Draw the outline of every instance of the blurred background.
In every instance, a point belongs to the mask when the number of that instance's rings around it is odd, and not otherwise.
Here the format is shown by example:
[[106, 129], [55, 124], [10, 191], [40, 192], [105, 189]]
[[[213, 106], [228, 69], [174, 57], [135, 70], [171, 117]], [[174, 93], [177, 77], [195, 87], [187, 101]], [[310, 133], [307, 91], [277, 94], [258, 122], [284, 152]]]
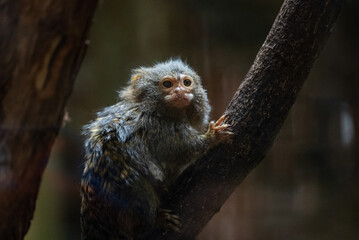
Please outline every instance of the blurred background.
[[[107, 0], [102, 2], [97, 10], [94, 23], [91, 29], [89, 49], [83, 63], [67, 108], [71, 121], [63, 127], [52, 150], [52, 154], [44, 175], [36, 207], [34, 219], [25, 240], [58, 239], [80, 239], [79, 213], [80, 209], [79, 183], [83, 167], [82, 126], [92, 119], [97, 111], [116, 102], [118, 90], [126, 84], [132, 68], [165, 60], [171, 57], [180, 57], [188, 62], [202, 77], [213, 107], [212, 118], [218, 118], [224, 110], [250, 67], [272, 24], [282, 4], [281, 0], [226, 0], [168, 1], [164, 0], [112, 1]], [[352, 240], [359, 239], [359, 161], [359, 1], [348, 0], [326, 45], [313, 67], [310, 75], [267, 157], [249, 175], [228, 200], [219, 213], [215, 215], [199, 236], [198, 240], [222, 240], [243, 239], [248, 240], [341, 239]]]

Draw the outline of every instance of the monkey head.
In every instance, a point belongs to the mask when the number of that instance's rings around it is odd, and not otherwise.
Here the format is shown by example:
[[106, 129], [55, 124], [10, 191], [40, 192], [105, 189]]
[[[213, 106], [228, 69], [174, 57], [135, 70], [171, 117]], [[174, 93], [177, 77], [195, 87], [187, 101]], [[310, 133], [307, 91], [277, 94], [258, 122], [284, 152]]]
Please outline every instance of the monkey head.
[[194, 125], [202, 125], [207, 124], [210, 108], [206, 92], [202, 86], [200, 77], [194, 70], [182, 61], [178, 59], [172, 59], [165, 62], [159, 63], [151, 67], [141, 67], [133, 70], [129, 86], [120, 93], [120, 99], [130, 101], [140, 105], [143, 111], [157, 111], [169, 116], [174, 117], [186, 116]]

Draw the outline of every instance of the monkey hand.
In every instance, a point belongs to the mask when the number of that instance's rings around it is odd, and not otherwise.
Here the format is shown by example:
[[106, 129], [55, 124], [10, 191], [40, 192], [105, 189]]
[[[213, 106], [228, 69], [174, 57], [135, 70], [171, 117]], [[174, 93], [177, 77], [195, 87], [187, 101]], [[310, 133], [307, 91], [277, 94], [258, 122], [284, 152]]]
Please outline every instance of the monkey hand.
[[212, 121], [209, 124], [208, 130], [205, 136], [208, 137], [213, 140], [215, 144], [221, 142], [225, 141], [226, 142], [231, 142], [232, 140], [233, 133], [231, 129], [231, 125], [224, 122], [228, 119], [229, 115], [222, 115], [216, 122]]
[[170, 210], [164, 209], [160, 209], [159, 214], [158, 216], [159, 220], [160, 227], [166, 230], [168, 230], [170, 229], [176, 232], [180, 232], [180, 227], [181, 223], [180, 218], [176, 215]]

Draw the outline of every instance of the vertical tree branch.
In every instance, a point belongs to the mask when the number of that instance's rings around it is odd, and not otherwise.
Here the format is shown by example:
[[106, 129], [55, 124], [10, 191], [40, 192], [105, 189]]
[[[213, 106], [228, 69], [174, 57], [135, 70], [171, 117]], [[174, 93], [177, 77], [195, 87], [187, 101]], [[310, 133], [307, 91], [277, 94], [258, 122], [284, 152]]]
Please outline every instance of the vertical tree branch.
[[268, 35], [244, 81], [234, 96], [225, 113], [229, 115], [228, 121], [232, 124], [235, 135], [232, 144], [223, 144], [212, 149], [202, 158], [184, 172], [170, 191], [164, 204], [164, 208], [171, 209], [181, 217], [183, 223], [181, 233], [176, 233], [171, 231], [163, 232], [157, 228], [149, 239], [193, 239], [202, 229], [215, 213], [219, 211], [224, 202], [247, 175], [264, 157], [284, 121], [304, 82], [308, 75], [314, 61], [325, 43], [338, 16], [343, 4], [343, 0], [285, 0], [283, 5]]
[[24, 0], [0, 1], [0, 103], [0, 239], [22, 239], [28, 230], [32, 218], [42, 173], [46, 165], [53, 143], [61, 125], [64, 113], [64, 108], [73, 86], [74, 81], [86, 49], [86, 39], [89, 27], [97, 4], [97, 0], [63, 0], [59, 1], [51, 0], [47, 1], [43, 0], [28, 1]]

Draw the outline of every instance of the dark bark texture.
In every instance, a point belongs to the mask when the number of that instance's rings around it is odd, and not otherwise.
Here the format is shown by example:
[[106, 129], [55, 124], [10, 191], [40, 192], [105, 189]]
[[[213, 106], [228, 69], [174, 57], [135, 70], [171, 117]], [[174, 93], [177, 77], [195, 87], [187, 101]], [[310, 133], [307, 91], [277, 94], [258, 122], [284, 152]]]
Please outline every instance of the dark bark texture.
[[86, 49], [86, 39], [89, 26], [92, 22], [93, 14], [97, 4], [97, 0], [36, 0], [32, 1], [22, 0], [0, 0], [0, 136], [0, 239], [23, 239], [29, 228], [33, 214], [41, 177], [49, 156], [52, 145], [62, 123], [66, 102], [72, 90], [74, 81]]
[[270, 32], [256, 57], [255, 61], [225, 112], [229, 117], [227, 122], [231, 123], [235, 134], [232, 144], [223, 144], [212, 149], [183, 173], [170, 191], [164, 204], [164, 209], [171, 209], [182, 218], [181, 233], [176, 233], [171, 231], [163, 232], [157, 228], [149, 239], [193, 239], [202, 229], [215, 213], [219, 211], [224, 202], [247, 175], [264, 157], [285, 119], [311, 69], [313, 63], [327, 39], [343, 5], [343, 0], [285, 0]]

